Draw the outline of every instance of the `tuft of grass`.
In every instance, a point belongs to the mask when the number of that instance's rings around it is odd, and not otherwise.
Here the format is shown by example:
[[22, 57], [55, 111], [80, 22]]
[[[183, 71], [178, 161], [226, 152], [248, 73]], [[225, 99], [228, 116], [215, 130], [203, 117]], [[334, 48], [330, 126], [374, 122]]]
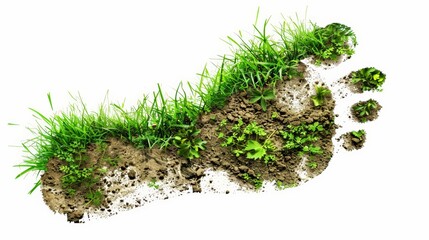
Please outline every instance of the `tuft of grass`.
[[[188, 95], [182, 85], [179, 85], [173, 100], [166, 100], [160, 87], [153, 94], [153, 100], [149, 101], [147, 96], [133, 108], [128, 111], [124, 109], [123, 104], [104, 104], [100, 106], [97, 112], [89, 112], [81, 96], [72, 97], [76, 103], [70, 106], [68, 111], [52, 116], [47, 116], [34, 109], [30, 108], [36, 120], [37, 126], [30, 130], [36, 136], [22, 144], [28, 158], [22, 163], [15, 166], [25, 169], [16, 176], [16, 179], [30, 172], [40, 173], [47, 170], [46, 166], [49, 160], [55, 157], [63, 161], [68, 171], [63, 171], [64, 175], [77, 180], [71, 184], [66, 184], [65, 188], [77, 188], [80, 183], [90, 179], [90, 175], [82, 178], [82, 174], [86, 176], [91, 166], [84, 167], [81, 163], [80, 154], [85, 151], [89, 144], [105, 142], [107, 138], [114, 137], [128, 141], [141, 148], [152, 147], [156, 145], [165, 146], [172, 140], [172, 136], [182, 128], [183, 123], [194, 124], [202, 109], [201, 105], [196, 104]], [[29, 192], [31, 193], [41, 184], [40, 179]], [[48, 93], [49, 106], [53, 106], [52, 97]]]
[[290, 20], [290, 23], [285, 20], [277, 27], [273, 26], [275, 35], [268, 35], [269, 26], [269, 18], [263, 22], [262, 27], [257, 27], [257, 22], [253, 25], [254, 33], [248, 41], [242, 32], [240, 32], [234, 36], [228, 36], [225, 42], [231, 46], [232, 54], [223, 56], [217, 72], [213, 75], [209, 75], [206, 68], [201, 75], [203, 81], [209, 82], [205, 84], [200, 83], [198, 89], [206, 111], [209, 111], [214, 108], [221, 108], [228, 97], [235, 93], [249, 89], [251, 87], [258, 89], [268, 85], [274, 85], [277, 81], [281, 80], [285, 77], [291, 78], [298, 75], [297, 67], [299, 60], [309, 56], [306, 45], [310, 43], [314, 44], [317, 40], [312, 34], [315, 28], [315, 25], [309, 25], [303, 22]]
[[[31, 108], [38, 125], [31, 130], [35, 137], [21, 144], [27, 157], [22, 163], [16, 166], [24, 169], [17, 175], [17, 178], [31, 172], [39, 173], [45, 171], [50, 158], [58, 158], [63, 162], [64, 168], [63, 175], [69, 177], [73, 175], [77, 183], [83, 179], [94, 179], [93, 174], [97, 168], [82, 160], [83, 155], [89, 144], [103, 142], [112, 137], [124, 140], [139, 148], [168, 147], [175, 143], [182, 150], [179, 154], [185, 157], [198, 157], [198, 150], [204, 149], [204, 143], [188, 139], [192, 146], [178, 144], [183, 138], [180, 134], [185, 125], [194, 130], [198, 117], [204, 112], [209, 112], [216, 108], [222, 108], [230, 95], [251, 89], [265, 89], [269, 86], [274, 87], [277, 81], [283, 81], [299, 75], [297, 67], [300, 60], [313, 54], [322, 59], [334, 59], [340, 54], [350, 55], [354, 53], [345, 42], [356, 44], [354, 35], [348, 27], [336, 24], [321, 28], [312, 23], [291, 19], [285, 20], [277, 26], [271, 26], [268, 18], [258, 27], [258, 16], [253, 26], [254, 34], [248, 38], [241, 32], [233, 36], [228, 36], [225, 41], [231, 48], [231, 53], [222, 56], [217, 71], [211, 74], [205, 66], [200, 76], [200, 80], [196, 85], [180, 83], [173, 97], [167, 97], [160, 87], [151, 95], [145, 95], [132, 109], [125, 109], [124, 104], [110, 104], [105, 102], [95, 111], [90, 113], [80, 95], [71, 97], [77, 102], [70, 106], [69, 110], [49, 116]], [[274, 150], [268, 138], [261, 142], [244, 145], [241, 149], [257, 160], [265, 152]], [[267, 102], [273, 98], [274, 93], [267, 89], [254, 96], [253, 101], [260, 103], [263, 110], [267, 110]], [[98, 202], [95, 190], [90, 188], [93, 193], [87, 196], [93, 198], [92, 202]], [[51, 93], [47, 95], [50, 108], [54, 109]], [[41, 184], [40, 179], [29, 192], [31, 193]], [[70, 192], [76, 190], [75, 184], [70, 184]], [[265, 162], [273, 161], [272, 157], [264, 158]]]

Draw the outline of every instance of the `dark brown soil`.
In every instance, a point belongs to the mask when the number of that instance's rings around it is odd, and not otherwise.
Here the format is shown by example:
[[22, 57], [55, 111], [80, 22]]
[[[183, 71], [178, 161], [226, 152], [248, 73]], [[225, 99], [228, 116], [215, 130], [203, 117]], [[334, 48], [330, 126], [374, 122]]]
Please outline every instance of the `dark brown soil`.
[[[334, 115], [333, 111], [335, 103], [331, 96], [327, 98], [324, 105], [316, 108], [312, 104], [310, 96], [312, 86], [302, 77], [279, 81], [275, 87], [277, 99], [269, 103], [267, 111], [262, 111], [260, 105], [249, 103], [249, 93], [241, 92], [230, 97], [224, 108], [215, 110], [200, 117], [197, 126], [201, 131], [199, 137], [206, 141], [206, 150], [200, 152], [201, 158], [190, 160], [178, 156], [174, 147], [170, 147], [166, 149], [138, 149], [130, 144], [118, 139], [109, 139], [105, 149], [101, 151], [94, 145], [90, 145], [87, 150], [88, 160], [95, 168], [104, 170], [97, 173], [100, 179], [99, 185], [95, 186], [102, 190], [104, 196], [101, 206], [95, 207], [86, 201], [83, 193], [78, 192], [72, 196], [65, 193], [61, 186], [61, 178], [62, 174], [59, 168], [63, 163], [57, 159], [50, 159], [46, 172], [42, 175], [42, 192], [45, 201], [52, 211], [67, 215], [67, 220], [73, 222], [80, 222], [85, 213], [92, 212], [104, 213], [108, 215], [115, 214], [119, 209], [113, 209], [113, 202], [120, 202], [120, 209], [129, 209], [143, 205], [147, 199], [135, 198], [124, 200], [127, 195], [136, 190], [139, 186], [146, 185], [151, 181], [158, 182], [168, 181], [172, 183], [174, 188], [185, 192], [190, 186], [193, 192], [201, 192], [200, 181], [207, 169], [222, 170], [228, 173], [231, 180], [248, 189], [255, 189], [255, 184], [242, 178], [245, 173], [254, 178], [271, 181], [279, 181], [286, 185], [296, 186], [321, 173], [326, 169], [332, 156], [333, 147], [332, 138], [335, 132]], [[241, 118], [245, 124], [254, 122], [263, 127], [269, 134], [273, 133], [271, 139], [278, 150], [274, 152], [276, 160], [267, 164], [260, 160], [250, 160], [243, 156], [237, 157], [226, 147], [221, 146], [222, 141], [218, 137], [218, 126], [223, 119], [227, 120], [227, 130]], [[288, 124], [297, 125], [304, 123], [312, 123], [318, 121], [327, 131], [314, 145], [321, 147], [323, 154], [311, 156], [311, 161], [317, 163], [316, 167], [310, 168], [305, 164], [308, 157], [283, 151], [283, 140], [279, 134]], [[117, 159], [117, 164], [112, 165], [107, 159]], [[305, 65], [300, 65], [300, 70], [305, 76]], [[302, 179], [301, 172], [306, 172], [306, 178]], [[169, 191], [161, 186], [158, 191]], [[272, 118], [274, 111], [277, 116]], [[167, 193], [164, 198], [169, 198]]]
[[354, 136], [353, 136], [351, 132], [348, 132], [344, 134], [340, 137], [344, 140], [343, 145], [344, 149], [348, 150], [348, 151], [361, 149], [363, 147], [366, 140], [366, 134], [361, 137], [361, 139], [357, 138]]
[[358, 115], [360, 114], [353, 110], [355, 106], [358, 105], [367, 103], [369, 101], [360, 101], [356, 103], [351, 106], [351, 115], [354, 120], [363, 123], [368, 121], [372, 121], [377, 119], [379, 115], [379, 111], [383, 108], [382, 107], [378, 102], [374, 100], [377, 106], [376, 108], [371, 111], [370, 111], [368, 116], [360, 116]]

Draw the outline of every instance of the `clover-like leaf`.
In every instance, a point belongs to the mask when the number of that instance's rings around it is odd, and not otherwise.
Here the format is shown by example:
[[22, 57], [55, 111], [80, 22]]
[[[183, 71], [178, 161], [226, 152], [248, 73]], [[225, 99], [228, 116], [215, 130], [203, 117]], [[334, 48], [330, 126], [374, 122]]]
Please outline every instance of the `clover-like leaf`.
[[266, 152], [266, 151], [262, 145], [258, 142], [254, 140], [249, 140], [247, 143], [246, 148], [243, 150], [247, 151], [247, 155], [246, 157], [250, 159], [253, 159], [258, 160], [256, 159], [261, 159], [265, 156]]

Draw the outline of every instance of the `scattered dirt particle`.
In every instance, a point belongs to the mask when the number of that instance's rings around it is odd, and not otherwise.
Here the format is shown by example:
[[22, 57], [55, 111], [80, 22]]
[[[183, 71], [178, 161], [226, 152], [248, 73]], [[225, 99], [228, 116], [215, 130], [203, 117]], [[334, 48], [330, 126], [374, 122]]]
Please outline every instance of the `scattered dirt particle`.
[[134, 170], [130, 170], [128, 173], [128, 177], [130, 180], [134, 180], [136, 177], [136, 172]]

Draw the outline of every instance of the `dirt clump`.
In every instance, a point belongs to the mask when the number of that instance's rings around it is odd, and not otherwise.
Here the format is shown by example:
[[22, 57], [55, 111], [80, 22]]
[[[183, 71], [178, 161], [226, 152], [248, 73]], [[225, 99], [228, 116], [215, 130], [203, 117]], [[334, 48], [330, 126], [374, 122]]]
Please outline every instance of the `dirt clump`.
[[348, 132], [344, 134], [340, 137], [343, 139], [343, 145], [344, 149], [348, 150], [348, 151], [361, 149], [363, 147], [366, 140], [366, 134], [362, 135], [363, 136], [359, 138], [353, 135], [352, 132]]
[[[376, 100], [370, 99], [366, 101], [360, 101], [356, 103], [351, 106], [351, 115], [352, 119], [358, 122], [362, 122], [372, 121], [377, 119], [379, 115], [379, 111], [383, 108], [382, 107]], [[357, 110], [356, 107], [359, 106], [367, 105], [368, 107], [368, 104], [372, 104], [374, 106], [363, 111], [366, 113], [363, 115], [361, 115], [361, 111]]]

